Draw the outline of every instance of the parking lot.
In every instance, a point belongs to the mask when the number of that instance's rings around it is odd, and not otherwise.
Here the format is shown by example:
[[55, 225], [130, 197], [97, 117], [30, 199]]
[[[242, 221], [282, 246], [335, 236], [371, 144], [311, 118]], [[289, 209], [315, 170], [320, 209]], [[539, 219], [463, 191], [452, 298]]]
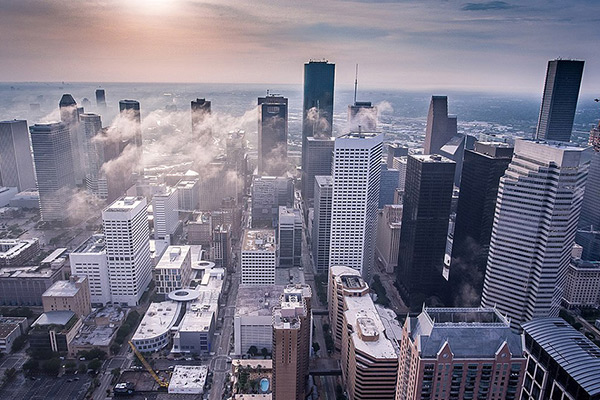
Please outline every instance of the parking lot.
[[93, 378], [86, 374], [76, 375], [67, 375], [60, 378], [45, 376], [37, 376], [34, 381], [30, 378], [25, 378], [23, 374], [19, 374], [12, 380], [0, 389], [0, 399], [23, 400], [33, 400], [84, 399], [87, 390]]

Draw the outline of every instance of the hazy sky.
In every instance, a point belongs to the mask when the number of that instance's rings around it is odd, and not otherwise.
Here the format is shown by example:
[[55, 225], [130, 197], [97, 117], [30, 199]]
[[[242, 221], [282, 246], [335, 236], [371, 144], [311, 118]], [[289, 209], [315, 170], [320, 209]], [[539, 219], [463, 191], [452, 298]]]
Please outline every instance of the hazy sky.
[[360, 86], [404, 89], [455, 89], [541, 93], [547, 60], [559, 57], [584, 59], [586, 63], [582, 91], [600, 96], [600, 0], [457, 1], [425, 0], [421, 1], [367, 0], [100, 0], [0, 0], [0, 81], [71, 81], [114, 82], [119, 81], [301, 83], [303, 78], [302, 64], [311, 58], [325, 58], [336, 63], [336, 81], [338, 85], [353, 84], [355, 63], [360, 63]]

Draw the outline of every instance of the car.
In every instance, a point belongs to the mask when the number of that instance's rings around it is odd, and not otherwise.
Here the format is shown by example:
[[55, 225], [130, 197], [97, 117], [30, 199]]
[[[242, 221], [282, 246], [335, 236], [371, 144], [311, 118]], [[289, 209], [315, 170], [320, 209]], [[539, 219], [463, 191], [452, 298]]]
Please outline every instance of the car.
[[67, 379], [67, 382], [73, 382], [73, 379]]

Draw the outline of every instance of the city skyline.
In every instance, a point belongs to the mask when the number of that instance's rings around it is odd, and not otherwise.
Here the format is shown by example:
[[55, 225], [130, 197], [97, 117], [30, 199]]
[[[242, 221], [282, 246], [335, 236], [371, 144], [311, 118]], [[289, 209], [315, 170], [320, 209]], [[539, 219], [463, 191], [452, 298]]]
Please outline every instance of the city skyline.
[[[0, 50], [5, 56], [0, 61], [0, 81], [118, 81], [203, 82], [301, 84], [302, 78], [301, 63], [309, 59], [326, 59], [337, 64], [336, 84], [352, 85], [356, 63], [361, 64], [360, 87], [444, 90], [480, 90], [496, 92], [538, 93], [544, 82], [543, 67], [548, 59], [561, 58], [585, 59], [591, 67], [599, 59], [594, 50], [599, 35], [591, 29], [598, 7], [594, 2], [582, 0], [568, 3], [529, 1], [418, 2], [385, 0], [338, 0], [322, 4], [282, 2], [276, 8], [265, 2], [244, 3], [236, 0], [225, 4], [210, 1], [172, 0], [133, 1], [123, 4], [112, 1], [86, 3], [86, 7], [60, 0], [50, 1], [29, 0], [21, 2], [4, 2], [0, 19], [0, 35], [12, 38], [0, 44]], [[591, 68], [583, 75], [582, 92], [590, 91], [600, 81], [600, 75]], [[74, 34], [65, 35], [64, 25]], [[62, 20], [60, 27], [49, 21]], [[272, 68], [261, 68], [267, 60]]]

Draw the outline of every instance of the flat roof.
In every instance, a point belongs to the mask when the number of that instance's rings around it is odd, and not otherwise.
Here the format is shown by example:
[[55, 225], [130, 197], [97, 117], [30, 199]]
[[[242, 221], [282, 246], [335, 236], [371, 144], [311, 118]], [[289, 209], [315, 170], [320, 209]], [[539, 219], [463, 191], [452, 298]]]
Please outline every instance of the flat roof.
[[[72, 276], [70, 280], [61, 280], [57, 281], [51, 286], [43, 293], [42, 297], [73, 297], [78, 293], [80, 289], [77, 285], [77, 283], [81, 284], [87, 278], [84, 276]], [[76, 281], [72, 281], [72, 279], [76, 278]]]
[[332, 186], [333, 184], [333, 177], [329, 175], [318, 175], [314, 177], [319, 186]]
[[600, 395], [600, 348], [581, 333], [577, 331], [570, 325], [560, 318], [544, 318], [527, 322], [522, 325], [523, 331], [542, 347], [550, 356], [557, 363], [591, 396]]
[[34, 326], [60, 325], [67, 325], [70, 320], [75, 316], [75, 312], [68, 310], [62, 310], [58, 311], [50, 311], [42, 313], [38, 319], [31, 325]]
[[117, 212], [130, 211], [134, 209], [144, 202], [146, 200], [142, 197], [138, 197], [128, 196], [126, 197], [122, 197], [115, 201], [107, 207], [104, 211], [109, 212]]
[[215, 319], [216, 321], [215, 315], [218, 309], [219, 292], [210, 291], [202, 291], [197, 299], [189, 303], [188, 303], [186, 312], [179, 326], [179, 332], [208, 332]]
[[72, 252], [71, 254], [76, 253], [76, 254], [83, 253], [92, 253], [96, 254], [105, 252], [105, 239], [103, 234], [95, 234], [90, 237]]
[[0, 268], [0, 278], [25, 278], [40, 279], [49, 278], [58, 273], [59, 273], [62, 268], [62, 264], [60, 265], [56, 264], [52, 265], [38, 266], [12, 267], [4, 267]]
[[20, 329], [20, 324], [16, 322], [1, 322], [0, 320], [0, 339], [5, 339], [15, 331], [15, 330]]
[[173, 390], [182, 390], [191, 391], [195, 389], [201, 392], [204, 387], [209, 368], [205, 365], [191, 366], [176, 365], [174, 369], [169, 381], [169, 393]]
[[438, 154], [426, 154], [428, 155], [420, 154], [417, 154], [409, 156], [412, 157], [420, 162], [427, 163], [455, 163], [454, 161], [448, 158]]
[[240, 286], [238, 290], [238, 295], [236, 300], [235, 315], [238, 316], [268, 316], [272, 315], [272, 308], [279, 304], [279, 299], [284, 290], [284, 286], [280, 285], [269, 285], [267, 286], [254, 286], [250, 287]]
[[[191, 250], [190, 246], [186, 245], [182, 245], [172, 246], [172, 245], [167, 247], [155, 268], [158, 269], [181, 269], [186, 258]], [[191, 254], [190, 259], [191, 261]]]
[[38, 242], [38, 238], [34, 239], [0, 239], [0, 259], [3, 259], [15, 257]]
[[274, 253], [276, 251], [275, 230], [271, 229], [262, 229], [258, 230], [245, 230], [243, 237], [242, 251], [255, 251], [270, 252]]
[[170, 330], [175, 323], [182, 305], [179, 303], [171, 301], [164, 301], [166, 302], [151, 303], [141, 322], [131, 340], [142, 340], [152, 338], [161, 335]]
[[119, 326], [115, 324], [109, 325], [90, 325], [84, 324], [71, 343], [71, 345], [80, 346], [109, 346], [112, 338]]

